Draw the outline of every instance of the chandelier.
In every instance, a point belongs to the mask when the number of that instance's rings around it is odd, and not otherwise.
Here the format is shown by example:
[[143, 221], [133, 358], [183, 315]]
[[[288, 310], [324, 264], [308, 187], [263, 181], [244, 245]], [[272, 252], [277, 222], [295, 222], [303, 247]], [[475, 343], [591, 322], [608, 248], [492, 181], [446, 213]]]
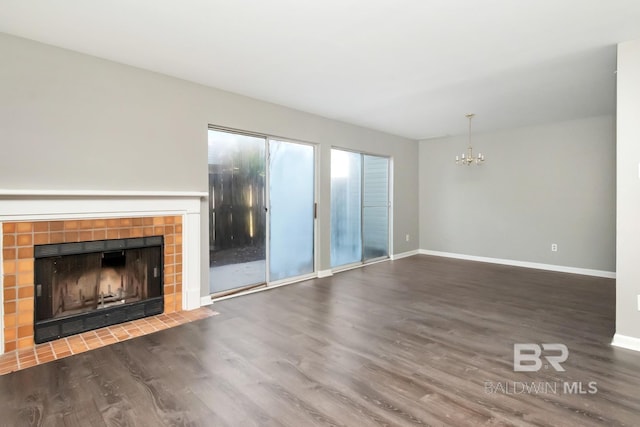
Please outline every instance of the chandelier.
[[468, 147], [466, 153], [463, 152], [461, 156], [456, 156], [456, 165], [469, 165], [473, 163], [480, 165], [486, 159], [482, 153], [478, 153], [477, 157], [474, 157], [472, 149], [471, 140], [471, 121], [476, 114], [470, 113], [465, 115], [469, 119], [468, 132]]

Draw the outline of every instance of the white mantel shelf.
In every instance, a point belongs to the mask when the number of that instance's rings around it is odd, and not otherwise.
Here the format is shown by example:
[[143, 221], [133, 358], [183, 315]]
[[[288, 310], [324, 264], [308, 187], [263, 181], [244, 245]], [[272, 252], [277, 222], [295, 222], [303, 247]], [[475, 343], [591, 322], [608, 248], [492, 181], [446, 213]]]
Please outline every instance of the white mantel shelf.
[[93, 197], [121, 197], [125, 198], [136, 197], [147, 198], [145, 197], [180, 198], [208, 197], [208, 192], [186, 191], [134, 191], [90, 190], [43, 190], [21, 189], [0, 189], [0, 197]]

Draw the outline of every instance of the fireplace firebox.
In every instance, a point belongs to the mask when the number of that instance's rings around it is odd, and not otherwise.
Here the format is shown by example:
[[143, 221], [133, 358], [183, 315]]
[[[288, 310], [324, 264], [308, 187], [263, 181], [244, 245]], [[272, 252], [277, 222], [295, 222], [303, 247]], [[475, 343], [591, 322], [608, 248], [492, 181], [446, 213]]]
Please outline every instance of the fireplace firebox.
[[35, 293], [35, 310], [34, 339], [36, 344], [75, 334], [144, 317], [162, 313], [164, 308], [163, 297], [163, 235], [137, 238], [40, 245], [34, 247]]

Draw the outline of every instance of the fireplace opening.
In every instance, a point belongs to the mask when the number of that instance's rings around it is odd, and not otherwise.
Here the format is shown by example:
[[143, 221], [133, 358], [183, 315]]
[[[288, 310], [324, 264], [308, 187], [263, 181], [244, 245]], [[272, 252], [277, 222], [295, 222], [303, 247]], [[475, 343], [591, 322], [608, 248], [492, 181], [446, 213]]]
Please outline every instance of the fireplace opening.
[[157, 314], [163, 313], [163, 236], [148, 237], [35, 246], [35, 310], [34, 337], [36, 344], [98, 328]]

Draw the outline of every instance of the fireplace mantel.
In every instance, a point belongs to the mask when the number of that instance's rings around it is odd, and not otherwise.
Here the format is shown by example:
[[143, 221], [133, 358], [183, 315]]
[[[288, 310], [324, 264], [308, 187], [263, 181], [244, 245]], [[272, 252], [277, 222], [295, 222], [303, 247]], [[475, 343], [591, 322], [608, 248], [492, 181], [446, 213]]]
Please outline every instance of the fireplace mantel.
[[[173, 216], [182, 218], [182, 310], [190, 310], [200, 307], [200, 265], [201, 251], [200, 212], [202, 199], [208, 195], [204, 192], [113, 191], [92, 191], [84, 190], [74, 191], [52, 190], [0, 190], [0, 230], [3, 223], [20, 222], [88, 220], [95, 219], [152, 217]], [[5, 352], [4, 321], [4, 292], [0, 292], [0, 354]], [[0, 284], [4, 290], [4, 271], [0, 270]], [[3, 254], [0, 250], [0, 269], [3, 269]], [[3, 233], [0, 232], [0, 247], [3, 247]]]
[[204, 192], [165, 191], [129, 191], [95, 190], [45, 190], [23, 189], [0, 189], [0, 197], [128, 197], [140, 197], [144, 198], [153, 197], [188, 198], [194, 198], [207, 197], [208, 193]]

